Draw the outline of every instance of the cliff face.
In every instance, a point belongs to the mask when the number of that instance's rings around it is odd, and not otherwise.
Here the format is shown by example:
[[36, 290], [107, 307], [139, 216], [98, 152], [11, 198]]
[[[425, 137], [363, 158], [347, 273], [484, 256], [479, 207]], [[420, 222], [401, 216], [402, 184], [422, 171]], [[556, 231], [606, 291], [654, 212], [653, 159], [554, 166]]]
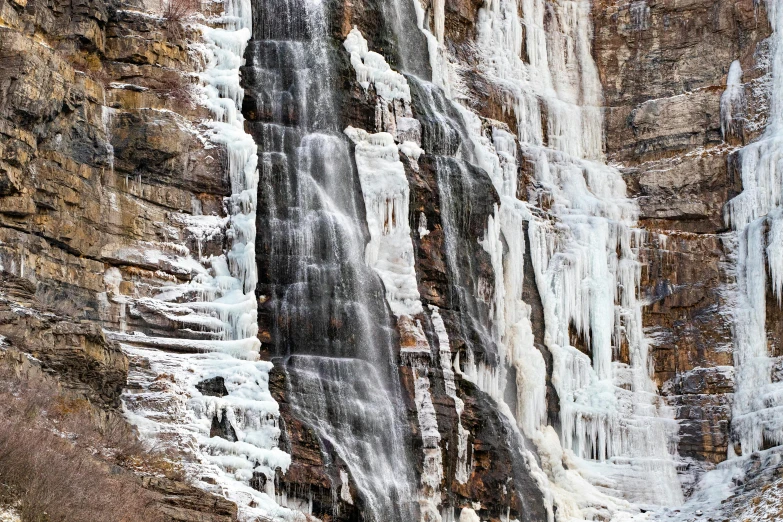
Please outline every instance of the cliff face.
[[[222, 199], [229, 191], [223, 151], [210, 147], [195, 128], [208, 111], [192, 102], [189, 75], [199, 67], [200, 58], [189, 51], [183, 34], [174, 35], [160, 17], [149, 15], [144, 3], [3, 1], [0, 5], [0, 245], [3, 360], [23, 375], [31, 376], [30, 364], [43, 371], [44, 383], [71, 396], [87, 398], [94, 407], [92, 419], [102, 431], [113, 425], [121, 414], [120, 395], [128, 385], [129, 369], [144, 362], [128, 356], [118, 343], [106, 337], [105, 330], [150, 332], [171, 329], [171, 323], [131, 301], [156, 293], [161, 286], [193, 277], [189, 270], [171, 264], [167, 260], [198, 241], [187, 229], [187, 216], [197, 213], [224, 215]], [[152, 476], [142, 483], [162, 499], [158, 512], [173, 520], [230, 520], [236, 517], [236, 506], [184, 483]], [[223, 250], [221, 237], [203, 243], [204, 252]]]
[[[126, 307], [122, 295], [144, 296], [165, 283], [191, 277], [189, 271], [169, 264], [166, 259], [195, 241], [183, 216], [198, 212], [223, 214], [222, 198], [229, 192], [219, 149], [207, 151], [192, 125], [207, 113], [190, 101], [187, 87], [196, 64], [185, 44], [168, 37], [164, 24], [139, 10], [118, 10], [116, 6], [94, 2], [63, 6], [5, 2], [2, 7], [2, 116], [3, 125], [2, 264], [6, 271], [30, 282], [39, 305], [75, 322], [86, 321], [96, 326], [95, 335], [102, 339], [101, 328], [152, 332], [170, 326], [140, 308]], [[127, 372], [127, 362], [120, 356], [111, 364], [121, 373]], [[125, 378], [120, 376], [113, 401]], [[207, 242], [203, 247], [206, 252], [216, 248]]]
[[[757, 138], [766, 125], [769, 92], [761, 86], [768, 80], [770, 23], [763, 5], [752, 2], [692, 2], [685, 5], [666, 2], [637, 3], [625, 6], [610, 2], [594, 2], [595, 50], [606, 101], [606, 149], [609, 160], [622, 164], [630, 194], [639, 202], [641, 223], [649, 233], [643, 287], [650, 303], [645, 310], [645, 324], [654, 342], [653, 355], [656, 381], [676, 409], [680, 428], [679, 455], [694, 458], [697, 466], [724, 461], [728, 447], [733, 385], [733, 356], [731, 306], [731, 287], [734, 282], [730, 259], [734, 253], [723, 212], [727, 202], [743, 191], [735, 155], [740, 146]], [[721, 119], [721, 101], [732, 61], [741, 64], [745, 104], [743, 118], [737, 128], [726, 128]]]
[[[742, 146], [757, 140], [769, 123], [769, 111], [776, 93], [770, 91], [770, 22], [764, 5], [753, 2], [671, 4], [663, 2], [621, 8], [601, 2], [595, 4], [596, 52], [607, 104], [606, 148], [609, 158], [624, 165], [623, 173], [640, 206], [642, 223], [652, 236], [644, 256], [647, 264], [643, 284], [650, 303], [645, 310], [645, 323], [652, 337], [655, 378], [664, 396], [675, 408], [679, 426], [678, 451], [687, 470], [711, 469], [713, 465], [743, 451], [735, 395], [747, 377], [737, 365], [744, 357], [737, 332], [746, 319], [734, 312], [743, 283], [742, 252], [728, 223], [728, 202], [743, 191]], [[739, 481], [742, 500], [752, 498], [757, 485], [772, 483], [774, 465], [751, 454], [750, 474]], [[766, 346], [772, 358], [778, 355], [780, 308], [769, 285], [766, 289]], [[735, 122], [726, 122], [727, 94], [735, 83], [740, 101]], [[688, 493], [695, 486], [688, 478], [682, 482]], [[765, 439], [763, 448], [774, 448], [777, 443]], [[724, 516], [739, 517], [738, 512], [728, 508]]]
[[[756, 0], [626, 1], [463, 0], [357, 1], [260, 0], [192, 5], [183, 24], [148, 2], [0, 0], [0, 328], [7, 360], [18, 366], [28, 353], [46, 373], [111, 417], [123, 408], [144, 438], [186, 449], [182, 462], [195, 485], [238, 502], [240, 518], [312, 516], [322, 520], [618, 520], [648, 511], [686, 517], [698, 510], [731, 517], [776, 476], [777, 431], [767, 419], [759, 444], [747, 440], [734, 393], [748, 394], [746, 355], [736, 328], [749, 286], [748, 231], [727, 221], [728, 203], [748, 189], [742, 147], [759, 141], [774, 118], [775, 13]], [[177, 520], [221, 520], [235, 516], [232, 505], [186, 485], [147, 478], [147, 486], [177, 500], [167, 514]], [[773, 285], [762, 281], [770, 386], [777, 382], [783, 319]], [[732, 502], [700, 496], [699, 478], [727, 459]]]

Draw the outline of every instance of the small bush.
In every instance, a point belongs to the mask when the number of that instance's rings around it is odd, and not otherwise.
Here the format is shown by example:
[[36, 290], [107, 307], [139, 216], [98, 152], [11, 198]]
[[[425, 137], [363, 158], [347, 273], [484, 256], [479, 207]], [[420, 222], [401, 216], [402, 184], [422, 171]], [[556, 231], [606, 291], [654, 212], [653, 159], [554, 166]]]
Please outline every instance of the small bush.
[[99, 61], [97, 66], [90, 60], [90, 56], [86, 59], [81, 56], [77, 56], [75, 57], [71, 57], [71, 64], [74, 70], [83, 73], [97, 83], [102, 84], [105, 88], [110, 82], [110, 78], [103, 68]]
[[182, 74], [176, 71], [171, 71], [160, 79], [157, 86], [151, 90], [159, 96], [169, 98], [181, 104], [187, 104], [191, 102], [192, 96], [191, 84], [188, 78]]
[[170, 22], [182, 23], [201, 9], [200, 0], [164, 0], [163, 7], [163, 17]]
[[167, 30], [171, 36], [178, 39], [182, 37], [183, 23], [192, 16], [201, 10], [201, 5], [200, 0], [162, 0], [162, 5], [163, 17], [165, 21]]

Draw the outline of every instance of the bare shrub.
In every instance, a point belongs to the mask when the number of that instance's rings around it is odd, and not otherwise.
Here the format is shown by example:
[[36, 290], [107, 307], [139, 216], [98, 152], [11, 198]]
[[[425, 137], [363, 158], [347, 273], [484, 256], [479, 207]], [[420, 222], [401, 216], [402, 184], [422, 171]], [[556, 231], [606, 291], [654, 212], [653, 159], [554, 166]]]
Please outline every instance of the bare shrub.
[[[162, 520], [154, 507], [155, 496], [143, 489], [134, 476], [100, 457], [104, 452], [112, 453], [117, 450], [106, 445], [107, 441], [90, 419], [90, 405], [86, 401], [58, 395], [46, 388], [19, 381], [9, 372], [1, 372], [0, 377], [0, 414], [4, 419], [0, 426], [0, 503], [15, 504], [24, 522], [137, 522]], [[134, 446], [130, 438], [124, 438], [126, 444], [140, 455], [145, 451], [140, 445]]]
[[162, 0], [162, 5], [163, 17], [165, 21], [167, 30], [172, 37], [177, 38], [181, 38], [183, 33], [183, 25], [186, 20], [201, 10], [201, 0]]
[[157, 86], [153, 90], [158, 96], [167, 97], [180, 104], [187, 104], [191, 102], [192, 96], [191, 84], [188, 77], [185, 76], [177, 71], [171, 71], [160, 78]]
[[199, 11], [201, 6], [200, 0], [163, 0], [163, 17], [167, 20], [174, 22], [181, 23]]
[[97, 66], [89, 61], [74, 57], [71, 63], [74, 70], [82, 73], [97, 83], [101, 84], [105, 87], [108, 86], [111, 80], [109, 76], [100, 63]]

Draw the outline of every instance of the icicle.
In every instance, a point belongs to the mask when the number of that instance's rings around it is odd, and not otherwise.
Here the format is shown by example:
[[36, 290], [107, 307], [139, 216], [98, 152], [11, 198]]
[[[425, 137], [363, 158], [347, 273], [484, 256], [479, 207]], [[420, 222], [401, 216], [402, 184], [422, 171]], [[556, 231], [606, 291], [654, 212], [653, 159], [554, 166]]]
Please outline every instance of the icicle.
[[369, 134], [362, 130], [349, 127], [345, 132], [355, 143], [356, 161], [365, 202], [365, 207], [370, 236], [365, 255], [367, 265], [373, 267], [384, 282], [387, 299], [395, 315], [418, 315], [422, 310], [415, 270], [410, 226], [408, 220], [408, 211], [410, 192], [403, 165], [400, 160], [398, 149], [392, 136], [387, 133]]
[[720, 103], [721, 109], [721, 129], [724, 140], [731, 136], [741, 136], [742, 130], [744, 123], [744, 87], [742, 83], [742, 76], [743, 72], [739, 61], [733, 61], [728, 74], [726, 89], [722, 95]]

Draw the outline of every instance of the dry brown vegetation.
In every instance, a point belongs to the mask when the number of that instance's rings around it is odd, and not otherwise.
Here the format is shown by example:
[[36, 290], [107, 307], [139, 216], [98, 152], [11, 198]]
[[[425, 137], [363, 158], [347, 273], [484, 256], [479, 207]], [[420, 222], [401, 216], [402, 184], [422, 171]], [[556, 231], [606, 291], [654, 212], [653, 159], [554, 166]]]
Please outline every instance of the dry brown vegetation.
[[85, 55], [68, 56], [74, 70], [83, 73], [97, 83], [106, 86], [110, 83], [110, 78], [103, 68], [102, 64], [94, 59], [92, 58], [96, 55], [88, 55], [84, 58]]
[[161, 0], [162, 4], [162, 10], [167, 30], [171, 36], [178, 39], [182, 37], [183, 31], [183, 25], [186, 20], [201, 10], [201, 0]]
[[201, 5], [200, 0], [163, 0], [163, 17], [167, 20], [173, 22], [181, 23], [200, 10]]
[[171, 71], [162, 75], [156, 87], [151, 90], [159, 96], [169, 98], [179, 103], [184, 104], [190, 103], [192, 99], [192, 86], [188, 77], [177, 71]]
[[90, 406], [86, 401], [62, 396], [43, 386], [20, 381], [10, 371], [0, 372], [0, 465], [0, 503], [14, 505], [24, 522], [151, 522], [161, 520], [155, 509], [155, 499], [152, 493], [142, 488], [136, 476], [120, 466], [155, 466], [157, 461], [167, 463], [156, 470], [159, 474], [170, 472], [176, 474], [177, 470], [161, 456], [145, 450], [121, 418], [105, 424], [104, 430], [97, 430], [91, 417]]

